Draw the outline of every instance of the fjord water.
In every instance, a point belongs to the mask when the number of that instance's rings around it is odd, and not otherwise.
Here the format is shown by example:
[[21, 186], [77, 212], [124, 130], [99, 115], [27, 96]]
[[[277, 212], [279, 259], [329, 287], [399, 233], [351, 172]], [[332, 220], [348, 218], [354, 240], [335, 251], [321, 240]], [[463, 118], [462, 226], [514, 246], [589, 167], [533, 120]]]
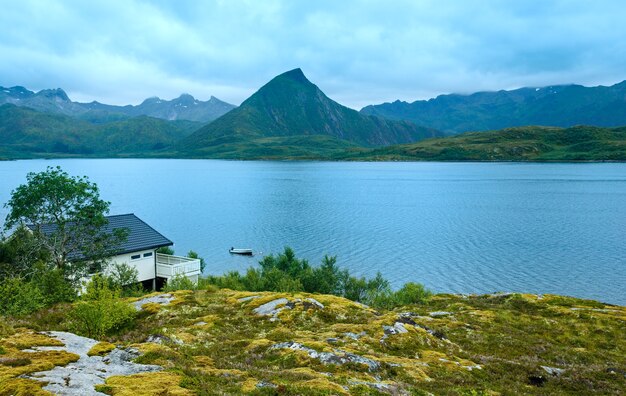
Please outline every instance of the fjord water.
[[[222, 273], [255, 265], [261, 254], [278, 253], [287, 245], [316, 265], [325, 254], [338, 255], [338, 264], [359, 275], [373, 276], [378, 270], [397, 287], [408, 281], [419, 281], [438, 292], [481, 293], [504, 291], [563, 294], [626, 305], [626, 164], [429, 163], [250, 162], [207, 160], [71, 159], [0, 162], [0, 202], [6, 203], [12, 189], [25, 182], [27, 172], [44, 170], [46, 166], [59, 165], [73, 175], [86, 175], [99, 185], [103, 198], [112, 202], [111, 214], [133, 212], [175, 242], [176, 253], [183, 254], [192, 248], [207, 259], [207, 273]], [[252, 258], [229, 255], [229, 247], [253, 248], [258, 255]], [[1, 208], [0, 216], [4, 219], [8, 210]]]

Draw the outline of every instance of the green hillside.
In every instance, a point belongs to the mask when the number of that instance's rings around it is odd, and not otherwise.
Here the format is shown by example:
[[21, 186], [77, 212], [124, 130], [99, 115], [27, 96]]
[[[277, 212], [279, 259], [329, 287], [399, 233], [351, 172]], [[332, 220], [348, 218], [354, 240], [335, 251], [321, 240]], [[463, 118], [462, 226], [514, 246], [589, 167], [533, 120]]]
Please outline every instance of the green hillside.
[[370, 147], [409, 142], [439, 135], [435, 130], [416, 126], [410, 123], [389, 121], [375, 117], [365, 116], [330, 99], [316, 86], [307, 79], [299, 68], [275, 77], [238, 107], [184, 139], [178, 147], [180, 152], [194, 156], [209, 156], [213, 153], [222, 151], [222, 145], [261, 145], [271, 151], [275, 151], [275, 144], [284, 145], [283, 139], [267, 139], [271, 138], [294, 138], [308, 145], [315, 142], [316, 138], [311, 141], [304, 136], [328, 136], [326, 143], [336, 142], [335, 148], [344, 148], [347, 140], [357, 145]]
[[116, 156], [147, 155], [172, 145], [201, 125], [190, 121], [167, 121], [144, 116], [101, 124], [95, 124], [63, 115], [42, 113], [29, 108], [7, 104], [0, 106], [0, 157], [13, 158], [51, 157], [66, 156]]
[[166, 157], [202, 158], [225, 159], [258, 160], [321, 160], [330, 159], [336, 155], [342, 155], [346, 149], [360, 149], [354, 143], [324, 135], [313, 135], [301, 136], [267, 137], [244, 138], [225, 136], [212, 142], [212, 144], [186, 153], [164, 151], [157, 156]]
[[366, 160], [447, 161], [626, 161], [626, 127], [606, 128], [583, 126], [564, 128], [532, 126], [506, 129], [497, 131], [467, 133], [451, 137], [431, 139], [411, 144], [398, 145], [377, 149], [355, 149], [338, 156], [337, 159]]

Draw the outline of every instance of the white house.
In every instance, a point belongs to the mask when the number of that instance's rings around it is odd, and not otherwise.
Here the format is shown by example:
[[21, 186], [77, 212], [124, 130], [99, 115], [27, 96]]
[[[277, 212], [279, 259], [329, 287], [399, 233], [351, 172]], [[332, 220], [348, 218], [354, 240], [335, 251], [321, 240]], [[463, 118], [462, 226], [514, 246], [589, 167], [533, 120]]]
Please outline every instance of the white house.
[[[184, 257], [158, 253], [155, 251], [159, 248], [173, 245], [172, 241], [168, 239], [132, 213], [120, 215], [107, 216], [108, 223], [105, 227], [104, 232], [111, 233], [117, 229], [127, 229], [127, 239], [113, 249], [113, 254], [107, 262], [112, 263], [125, 263], [136, 268], [138, 272], [138, 281], [150, 285], [154, 289], [165, 281], [179, 274], [186, 276], [196, 283], [200, 274], [200, 260]], [[54, 226], [42, 227], [43, 233], [53, 232]]]

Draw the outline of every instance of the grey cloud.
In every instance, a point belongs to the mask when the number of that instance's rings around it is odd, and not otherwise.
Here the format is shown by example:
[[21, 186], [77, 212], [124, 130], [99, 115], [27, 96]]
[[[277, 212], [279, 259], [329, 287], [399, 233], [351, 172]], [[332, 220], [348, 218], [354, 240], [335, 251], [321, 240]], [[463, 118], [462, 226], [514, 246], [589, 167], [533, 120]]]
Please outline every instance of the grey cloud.
[[331, 1], [303, 2], [270, 0], [258, 1], [103, 1], [66, 1], [25, 0], [5, 5], [0, 17], [4, 32], [0, 37], [0, 85], [24, 85], [32, 89], [63, 87], [75, 99], [123, 104], [136, 103], [149, 96], [174, 97], [185, 91], [204, 100], [211, 95], [238, 104], [272, 76], [298, 66], [330, 96], [351, 107], [398, 99], [413, 100], [450, 92], [467, 92], [564, 83], [609, 84], [623, 80], [626, 67], [626, 10], [621, 1], [488, 1], [478, 2], [438, 1]]

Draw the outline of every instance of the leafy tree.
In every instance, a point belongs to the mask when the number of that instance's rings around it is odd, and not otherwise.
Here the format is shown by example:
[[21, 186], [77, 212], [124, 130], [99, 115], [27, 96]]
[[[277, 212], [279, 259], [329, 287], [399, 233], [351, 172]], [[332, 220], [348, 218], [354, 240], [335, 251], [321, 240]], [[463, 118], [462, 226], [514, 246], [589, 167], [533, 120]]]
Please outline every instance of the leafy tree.
[[198, 253], [192, 250], [191, 250], [187, 253], [187, 257], [190, 258], [195, 259], [199, 259], [200, 261], [200, 269], [201, 273], [203, 273], [206, 265], [205, 262], [204, 258], [200, 257], [199, 257]]
[[138, 279], [138, 271], [136, 267], [125, 263], [112, 263], [106, 273], [109, 284], [111, 289], [119, 289], [124, 297], [134, 296], [139, 296], [143, 294], [143, 288]]
[[41, 248], [41, 244], [37, 241], [32, 232], [23, 226], [19, 226], [10, 237], [0, 242], [0, 279], [15, 276], [20, 276], [29, 279], [36, 273], [37, 267], [34, 263], [46, 262], [49, 261], [49, 255]]
[[155, 251], [158, 253], [172, 255], [174, 255], [174, 251], [171, 247], [167, 246], [164, 246], [159, 248]]
[[28, 173], [27, 183], [19, 186], [13, 192], [6, 206], [10, 210], [5, 223], [5, 231], [17, 226], [28, 225], [33, 231], [33, 235], [43, 251], [48, 253], [51, 264], [64, 272], [66, 278], [76, 281], [91, 271], [101, 269], [112, 249], [126, 237], [125, 230], [116, 230], [112, 233], [104, 232], [107, 221], [105, 216], [108, 212], [110, 203], [101, 199], [97, 185], [89, 181], [87, 177], [71, 177], [59, 167], [48, 167], [45, 171], [38, 173]]

